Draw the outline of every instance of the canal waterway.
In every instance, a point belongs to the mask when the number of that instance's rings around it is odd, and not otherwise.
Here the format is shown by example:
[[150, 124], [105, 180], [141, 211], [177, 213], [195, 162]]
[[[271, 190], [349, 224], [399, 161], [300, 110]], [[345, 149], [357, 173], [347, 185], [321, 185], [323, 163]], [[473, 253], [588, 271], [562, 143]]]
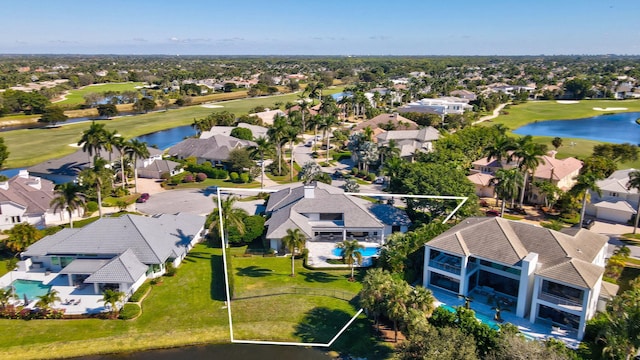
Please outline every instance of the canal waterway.
[[283, 360], [290, 359], [323, 360], [332, 359], [324, 352], [317, 349], [294, 346], [261, 345], [241, 344], [221, 344], [217, 345], [182, 347], [170, 349], [152, 350], [142, 352], [80, 357], [75, 359], [84, 360], [117, 360], [121, 359], [144, 360], [171, 360], [178, 359], [201, 360], [219, 359], [232, 360]]
[[640, 112], [629, 112], [627, 113], [622, 113], [602, 115], [586, 118], [570, 120], [553, 120], [530, 123], [515, 130], [514, 133], [522, 135], [545, 136], [567, 138], [579, 138], [612, 143], [623, 143], [640, 144], [640, 125], [636, 124], [636, 119], [640, 118]]

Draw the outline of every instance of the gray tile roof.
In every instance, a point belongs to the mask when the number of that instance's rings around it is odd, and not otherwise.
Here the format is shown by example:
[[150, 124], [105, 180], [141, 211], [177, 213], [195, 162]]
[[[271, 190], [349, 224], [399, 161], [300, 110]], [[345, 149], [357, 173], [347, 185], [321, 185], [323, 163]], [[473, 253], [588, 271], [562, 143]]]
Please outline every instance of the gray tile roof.
[[284, 189], [271, 194], [265, 210], [272, 215], [265, 224], [267, 228], [267, 238], [280, 238], [286, 234], [286, 229], [298, 227], [309, 237], [313, 236], [309, 219], [303, 214], [327, 213], [342, 213], [345, 227], [381, 228], [385, 227], [374, 215], [354, 201], [351, 196], [345, 195], [342, 190], [323, 183], [317, 183], [314, 192], [314, 198], [304, 198], [304, 185]]
[[390, 205], [384, 204], [375, 204], [369, 202], [368, 210], [380, 221], [386, 225], [397, 226], [407, 226], [411, 225], [411, 221], [405, 211], [402, 210]]
[[[602, 267], [591, 264], [608, 241], [608, 237], [580, 228], [572, 228], [559, 232], [523, 222], [512, 221], [501, 218], [473, 217], [464, 220], [460, 223], [427, 243], [426, 246], [454, 254], [463, 255], [470, 255], [512, 266], [518, 266], [520, 261], [530, 253], [537, 253], [539, 265], [537, 273], [542, 274], [546, 269], [557, 268], [568, 271], [572, 269], [578, 272], [579, 278], [573, 275], [562, 281], [583, 287], [587, 284], [593, 284], [593, 274], [599, 273], [594, 269]], [[548, 270], [546, 277], [555, 276], [557, 270]], [[571, 261], [571, 265], [560, 265]]]
[[64, 230], [56, 234], [44, 238], [29, 247], [23, 254], [24, 256], [94, 254], [101, 257], [113, 257], [131, 249], [138, 259], [145, 264], [162, 264], [174, 254], [185, 254], [186, 246], [191, 240], [203, 228], [204, 218], [194, 215], [180, 213], [175, 215], [164, 214], [156, 217], [147, 217], [135, 215], [125, 215], [118, 218], [103, 218], [80, 229]]
[[581, 260], [572, 258], [566, 261], [544, 269], [537, 271], [536, 274], [547, 279], [563, 282], [585, 288], [593, 288], [595, 284], [600, 278], [604, 272], [604, 268]]
[[638, 194], [638, 189], [634, 188], [628, 189], [627, 185], [629, 181], [631, 172], [638, 171], [637, 169], [629, 168], [631, 169], [618, 170], [613, 173], [606, 179], [597, 182], [597, 186], [603, 191], [608, 191], [627, 194]]
[[234, 137], [222, 135], [214, 135], [205, 139], [189, 138], [169, 148], [167, 151], [169, 155], [182, 158], [193, 157], [209, 161], [224, 161], [228, 158], [230, 151], [237, 148], [253, 146], [256, 144], [252, 141], [242, 140]]
[[128, 250], [110, 261], [84, 280], [85, 283], [133, 283], [146, 273], [148, 266], [140, 262], [133, 252], [132, 250]]
[[91, 274], [98, 270], [111, 261], [106, 259], [75, 259], [58, 273], [63, 274]]

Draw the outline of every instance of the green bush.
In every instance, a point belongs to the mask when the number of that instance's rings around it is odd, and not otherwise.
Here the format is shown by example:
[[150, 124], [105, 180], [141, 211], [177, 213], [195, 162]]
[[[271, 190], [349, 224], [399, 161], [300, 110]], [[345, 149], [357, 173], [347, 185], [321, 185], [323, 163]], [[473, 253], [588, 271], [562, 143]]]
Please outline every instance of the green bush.
[[93, 201], [90, 201], [86, 203], [86, 206], [87, 212], [92, 213], [98, 210], [98, 206], [97, 202]]
[[231, 181], [235, 183], [237, 183], [239, 180], [239, 176], [237, 172], [231, 172], [229, 176]]
[[167, 262], [166, 265], [166, 271], [164, 275], [170, 277], [176, 276], [177, 270], [173, 264], [172, 262]]
[[372, 173], [369, 173], [367, 177], [367, 180], [370, 181], [374, 181], [376, 179], [376, 175]]
[[140, 302], [148, 290], [151, 286], [151, 283], [147, 281], [141, 285], [133, 295], [129, 298], [129, 302]]
[[126, 303], [121, 310], [119, 314], [119, 318], [123, 320], [127, 320], [135, 318], [141, 313], [141, 309], [139, 305], [138, 304], [130, 303]]
[[338, 152], [340, 153], [336, 153], [332, 154], [332, 156], [333, 160], [338, 161], [349, 159], [351, 158], [351, 152]]
[[191, 163], [187, 164], [185, 169], [190, 172], [197, 173], [201, 173], [206, 174], [208, 178], [217, 179], [225, 179], [228, 177], [228, 173], [226, 170], [213, 167], [210, 162], [206, 162], [202, 164]]
[[580, 214], [578, 213], [574, 214], [566, 214], [561, 217], [560, 220], [568, 224], [574, 225], [579, 223], [580, 221]]
[[240, 182], [243, 183], [248, 183], [250, 182], [250, 178], [249, 173], [241, 173], [240, 176]]

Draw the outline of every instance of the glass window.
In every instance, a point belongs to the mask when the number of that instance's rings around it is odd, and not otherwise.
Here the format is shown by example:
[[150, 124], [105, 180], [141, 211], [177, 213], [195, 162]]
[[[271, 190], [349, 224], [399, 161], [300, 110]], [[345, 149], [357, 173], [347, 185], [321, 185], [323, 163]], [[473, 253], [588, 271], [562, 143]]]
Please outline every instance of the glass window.
[[430, 280], [430, 284], [434, 286], [448, 290], [457, 293], [459, 292], [459, 282], [458, 280], [435, 272], [431, 272]]

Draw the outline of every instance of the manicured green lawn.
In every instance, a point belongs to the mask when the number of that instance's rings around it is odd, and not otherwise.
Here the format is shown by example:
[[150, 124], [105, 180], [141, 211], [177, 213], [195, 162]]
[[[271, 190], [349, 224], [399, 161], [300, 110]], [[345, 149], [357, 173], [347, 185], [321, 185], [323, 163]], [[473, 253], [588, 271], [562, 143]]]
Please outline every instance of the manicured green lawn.
[[88, 86], [78, 89], [71, 90], [66, 96], [66, 99], [55, 103], [57, 105], [76, 105], [85, 103], [84, 96], [90, 93], [101, 93], [113, 91], [113, 92], [134, 91], [136, 86], [141, 86], [145, 83], [139, 82], [129, 82], [125, 83], [113, 83], [99, 84]]
[[192, 188], [199, 189], [203, 189], [209, 186], [213, 186], [233, 188], [255, 188], [260, 186], [259, 179], [255, 181], [250, 183], [243, 184], [241, 183], [234, 183], [230, 181], [226, 180], [218, 179], [207, 179], [202, 182], [186, 183], [179, 183], [175, 186], [171, 186], [171, 188], [180, 189]]
[[[502, 124], [507, 126], [510, 130], [514, 130], [526, 124], [536, 121], [571, 119], [577, 119], [621, 111], [597, 111], [592, 108], [608, 108], [621, 107], [628, 108], [624, 112], [640, 111], [640, 100], [583, 100], [576, 104], [564, 104], [553, 101], [532, 101], [517, 105], [513, 105], [506, 109], [507, 115], [501, 115], [497, 118], [480, 124], [487, 126]], [[575, 138], [563, 138], [563, 146], [558, 149], [558, 158], [575, 157], [585, 157], [591, 155], [594, 145], [602, 143], [597, 141]], [[534, 136], [534, 141], [548, 145], [552, 149], [551, 143], [552, 137]], [[636, 161], [618, 164], [620, 169], [632, 167], [636, 168], [640, 167], [640, 159]], [[573, 142], [573, 146], [569, 145]]]
[[[143, 313], [138, 319], [130, 321], [89, 319], [71, 320], [0, 320], [3, 335], [0, 339], [0, 358], [7, 359], [19, 358], [24, 359], [50, 358], [54, 354], [59, 357], [67, 357], [118, 351], [131, 351], [155, 348], [230, 341], [222, 273], [221, 249], [213, 249], [201, 244], [196, 246], [182, 264], [175, 277], [164, 278], [162, 283], [153, 287], [143, 304]], [[346, 301], [324, 296], [284, 295], [274, 297], [232, 301], [237, 338], [327, 342], [356, 312], [357, 308]], [[303, 270], [298, 263], [299, 274], [294, 279], [287, 276], [290, 263], [287, 258], [233, 258], [236, 272], [251, 266], [275, 270], [265, 277], [256, 277], [249, 271], [236, 278], [236, 287], [260, 288], [265, 286], [298, 285], [308, 287], [344, 290], [356, 294], [360, 285], [346, 281], [346, 270], [328, 274]], [[368, 356], [372, 358], [385, 358], [389, 353], [389, 348], [378, 344], [372, 336], [370, 323], [361, 316], [335, 344], [334, 349]]]

